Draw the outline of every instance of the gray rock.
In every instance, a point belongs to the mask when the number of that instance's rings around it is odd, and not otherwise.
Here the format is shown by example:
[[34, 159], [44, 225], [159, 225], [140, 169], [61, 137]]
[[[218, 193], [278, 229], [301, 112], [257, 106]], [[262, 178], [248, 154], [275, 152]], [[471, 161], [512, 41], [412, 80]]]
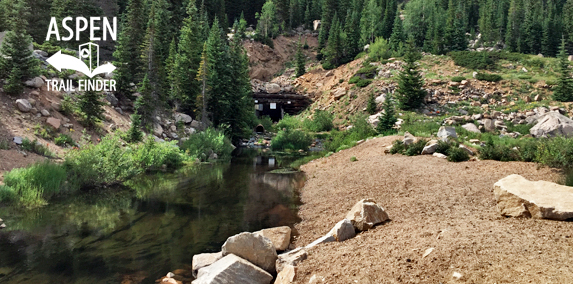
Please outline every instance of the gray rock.
[[24, 85], [31, 88], [41, 88], [44, 84], [44, 82], [42, 78], [40, 77], [36, 77], [34, 78], [24, 82]]
[[463, 128], [468, 131], [471, 132], [477, 133], [481, 133], [481, 132], [477, 126], [475, 124], [471, 123], [467, 123], [467, 124], [462, 125], [462, 129]]
[[61, 124], [61, 120], [60, 119], [52, 118], [54, 117], [49, 117], [46, 122], [46, 123], [52, 127], [57, 130], [60, 128]]
[[443, 159], [447, 158], [447, 156], [441, 153], [435, 153], [433, 154], [432, 155], [432, 156], [440, 158], [445, 158]]
[[194, 277], [197, 277], [197, 272], [198, 274], [199, 269], [206, 267], [214, 263], [223, 257], [222, 252], [217, 252], [219, 253], [205, 253], [194, 255], [192, 259], [192, 273]]
[[527, 217], [560, 220], [565, 220], [573, 218], [573, 187], [564, 186], [545, 181], [530, 181], [517, 174], [513, 174], [500, 180], [494, 184], [494, 193], [498, 209], [503, 216], [520, 217]]
[[285, 266], [289, 265], [293, 266], [297, 266], [297, 265], [308, 257], [308, 254], [305, 248], [298, 248], [291, 251], [278, 255], [278, 258], [276, 262], [276, 269], [277, 273], [279, 273], [283, 270]]
[[162, 136], [163, 132], [163, 128], [159, 123], [155, 123], [153, 127], [153, 133], [154, 135], [160, 137], [158, 136]]
[[405, 132], [404, 136], [404, 140], [403, 141], [404, 145], [409, 145], [415, 142], [416, 138], [411, 134], [409, 132]]
[[441, 126], [438, 131], [437, 136], [442, 139], [446, 139], [450, 137], [453, 138], [457, 138], [457, 134], [454, 127], [451, 127]]
[[22, 143], [22, 138], [20, 137], [13, 137], [13, 142], [18, 145], [21, 145]]
[[50, 104], [52, 105], [51, 106], [53, 110], [57, 111], [61, 111], [61, 103], [54, 102]]
[[180, 122], [181, 121], [186, 124], [188, 124], [192, 122], [193, 121], [192, 117], [186, 114], [182, 113], [176, 113], [174, 116], [176, 122]]
[[329, 233], [329, 234], [333, 236], [336, 241], [341, 242], [351, 238], [355, 237], [356, 234], [355, 229], [351, 222], [347, 219], [343, 219], [334, 226]]
[[375, 100], [376, 104], [380, 104], [384, 103], [386, 96], [386, 94], [383, 94], [375, 98]]
[[475, 153], [470, 149], [466, 146], [462, 144], [461, 145], [460, 143], [459, 148], [462, 149], [468, 153], [468, 155], [473, 156]]
[[193, 120], [190, 125], [192, 128], [202, 130], [203, 128], [203, 123], [199, 121], [195, 120]]
[[273, 94], [275, 93], [279, 93], [281, 90], [280, 86], [278, 84], [272, 83], [270, 83], [266, 85], [265, 88], [268, 94], [269, 93]]
[[253, 233], [265, 237], [271, 241], [277, 251], [283, 251], [287, 249], [290, 243], [291, 235], [291, 228], [287, 226], [278, 227], [265, 229]]
[[15, 101], [17, 102], [16, 103], [18, 108], [21, 112], [28, 112], [32, 109], [32, 105], [30, 104], [28, 100], [24, 99], [19, 99]]
[[495, 122], [493, 120], [489, 119], [484, 119], [482, 120], [484, 127], [484, 128], [487, 132], [491, 132], [495, 131]]
[[235, 283], [264, 284], [269, 284], [273, 279], [272, 275], [246, 260], [239, 257], [233, 254], [229, 254], [207, 267], [200, 269], [198, 273], [198, 278], [191, 283], [196, 284], [212, 284]]
[[277, 256], [276, 250], [272, 242], [268, 239], [262, 236], [252, 233], [244, 232], [228, 238], [222, 247], [223, 256], [233, 254], [245, 259], [267, 271], [272, 273], [275, 269], [275, 267]]
[[119, 101], [115, 96], [115, 95], [109, 92], [107, 92], [105, 93], [106, 97], [106, 100], [114, 107], [118, 106]]
[[535, 126], [530, 129], [530, 134], [536, 137], [571, 136], [573, 135], [573, 121], [565, 116], [557, 112], [548, 112], [540, 119]]
[[41, 112], [42, 116], [48, 117], [49, 115], [50, 117], [50, 114], [48, 110], [44, 109], [42, 109]]
[[364, 231], [369, 229], [376, 225], [385, 221], [389, 219], [387, 214], [383, 208], [377, 204], [374, 200], [370, 199], [363, 199], [356, 203], [349, 212], [346, 216], [346, 219], [350, 220], [353, 225], [356, 229], [360, 231]]
[[429, 154], [433, 154], [436, 150], [438, 146], [438, 141], [436, 140], [430, 140], [423, 149], [421, 153], [423, 155]]

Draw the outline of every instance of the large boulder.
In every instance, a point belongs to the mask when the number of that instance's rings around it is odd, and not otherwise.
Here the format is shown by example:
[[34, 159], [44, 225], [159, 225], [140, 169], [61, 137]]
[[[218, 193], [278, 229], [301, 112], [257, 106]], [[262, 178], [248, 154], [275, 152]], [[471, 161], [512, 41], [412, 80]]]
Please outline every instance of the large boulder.
[[244, 259], [232, 254], [229, 254], [211, 265], [207, 267], [200, 269], [198, 274], [198, 278], [191, 283], [196, 284], [210, 284], [233, 283], [265, 284], [269, 284], [273, 279], [272, 275]]
[[162, 126], [158, 123], [155, 123], [153, 127], [153, 134], [156, 136], [161, 137], [164, 131]]
[[192, 259], [192, 273], [193, 277], [197, 277], [197, 274], [200, 269], [208, 266], [214, 263], [223, 257], [221, 252], [217, 252], [219, 253], [205, 253], [194, 255]]
[[119, 102], [119, 101], [115, 95], [113, 93], [109, 92], [105, 92], [106, 99], [111, 105], [115, 107], [118, 106]]
[[371, 114], [368, 118], [368, 123], [372, 125], [375, 129], [376, 128], [379, 122], [379, 117], [383, 115], [383, 112], [379, 112], [379, 113], [372, 115]]
[[438, 131], [437, 136], [442, 139], [453, 138], [457, 138], [457, 134], [454, 127], [451, 127], [441, 126]]
[[278, 255], [278, 258], [276, 262], [276, 269], [277, 273], [279, 273], [287, 266], [296, 266], [303, 261], [308, 257], [307, 251], [303, 248], [298, 248], [288, 252]]
[[567, 117], [557, 112], [549, 112], [539, 119], [536, 125], [530, 129], [530, 134], [536, 137], [568, 136], [573, 136], [573, 121]]
[[356, 235], [354, 226], [352, 224], [349, 219], [343, 219], [343, 220], [339, 222], [333, 227], [329, 233], [329, 234], [333, 236], [336, 241], [341, 242], [348, 239], [352, 238]]
[[438, 141], [436, 140], [432, 140], [427, 143], [426, 144], [421, 153], [423, 155], [428, 154], [432, 154], [437, 150], [438, 146]]
[[468, 123], [463, 125], [462, 124], [462, 128], [470, 132], [478, 133], [482, 133], [481, 132], [477, 126], [473, 123]]
[[257, 234], [267, 238], [272, 242], [274, 246], [277, 251], [283, 251], [287, 249], [290, 243], [291, 233], [291, 228], [287, 226], [283, 226], [281, 227], [277, 227], [273, 228], [265, 229], [255, 232]]
[[19, 99], [15, 101], [18, 108], [21, 112], [29, 112], [32, 108], [32, 106], [28, 100], [24, 99]]
[[230, 254], [234, 254], [249, 261], [267, 271], [272, 273], [274, 271], [277, 258], [276, 250], [272, 242], [267, 238], [257, 234], [244, 232], [228, 238], [222, 247], [223, 256], [226, 256]]
[[483, 121], [484, 128], [487, 132], [491, 132], [495, 131], [495, 121], [490, 119], [483, 119], [482, 123]]
[[498, 209], [503, 216], [518, 217], [527, 217], [560, 220], [565, 220], [573, 218], [573, 187], [564, 186], [545, 181], [530, 181], [519, 175], [513, 174], [502, 179], [494, 184], [494, 193]]
[[41, 88], [44, 84], [44, 82], [42, 78], [40, 77], [36, 77], [34, 78], [24, 82], [24, 85], [31, 88]]
[[182, 121], [186, 124], [188, 124], [192, 122], [193, 121], [192, 117], [186, 114], [182, 113], [175, 113], [174, 117], [177, 123], [178, 122]]
[[403, 142], [404, 145], [409, 145], [415, 142], [416, 140], [416, 139], [413, 135], [408, 132], [405, 132]]
[[370, 199], [363, 199], [356, 203], [349, 212], [346, 217], [346, 219], [350, 220], [353, 225], [357, 230], [362, 231], [367, 230], [371, 228], [375, 225], [383, 222], [389, 219], [387, 214], [383, 208], [377, 204], [374, 200]]
[[274, 83], [268, 83], [265, 88], [268, 94], [269, 93], [274, 94], [274, 93], [278, 93], [282, 90], [281, 89], [279, 85]]

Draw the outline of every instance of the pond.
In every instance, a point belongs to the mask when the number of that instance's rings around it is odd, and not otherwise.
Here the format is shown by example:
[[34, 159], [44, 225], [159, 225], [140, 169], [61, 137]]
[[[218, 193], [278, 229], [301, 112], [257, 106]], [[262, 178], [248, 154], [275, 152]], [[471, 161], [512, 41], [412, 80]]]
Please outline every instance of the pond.
[[161, 174], [144, 177], [130, 183], [128, 188], [116, 188], [102, 190], [96, 193], [85, 193], [53, 201], [47, 206], [28, 210], [8, 207], [0, 208], [0, 216], [8, 226], [0, 232], [0, 283], [153, 283], [168, 272], [178, 269], [189, 269], [193, 254], [220, 251], [220, 247], [229, 236], [245, 231], [255, 231], [263, 228], [287, 225], [291, 226], [298, 221], [297, 209], [300, 204], [298, 189], [304, 184], [304, 174], [295, 172], [277, 173], [268, 172], [292, 161], [292, 157], [273, 156], [256, 150], [239, 149], [239, 153], [232, 159], [231, 163], [194, 166], [173, 174]]

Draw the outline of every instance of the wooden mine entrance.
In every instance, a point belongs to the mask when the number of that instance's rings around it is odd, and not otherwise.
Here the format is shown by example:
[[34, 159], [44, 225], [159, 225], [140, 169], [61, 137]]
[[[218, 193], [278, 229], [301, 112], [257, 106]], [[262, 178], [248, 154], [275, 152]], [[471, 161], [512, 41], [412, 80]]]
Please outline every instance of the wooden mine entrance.
[[257, 117], [268, 116], [275, 122], [283, 118], [285, 114], [295, 115], [306, 109], [311, 104], [311, 100], [306, 96], [294, 93], [281, 93], [273, 94], [261, 92], [252, 94], [255, 104], [255, 109]]

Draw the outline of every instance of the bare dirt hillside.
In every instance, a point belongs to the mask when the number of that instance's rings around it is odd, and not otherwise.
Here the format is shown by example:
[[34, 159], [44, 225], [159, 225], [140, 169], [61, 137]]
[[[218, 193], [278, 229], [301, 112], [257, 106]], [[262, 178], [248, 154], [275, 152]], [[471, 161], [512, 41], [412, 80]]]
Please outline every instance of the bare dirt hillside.
[[[384, 155], [384, 149], [398, 136], [372, 139], [358, 146], [309, 163], [301, 168], [307, 173], [308, 180], [301, 192], [304, 205], [299, 209], [302, 222], [295, 226], [300, 234], [296, 246], [304, 246], [328, 232], [351, 208], [359, 200], [371, 197], [385, 208], [391, 220], [347, 241], [323, 244], [311, 249], [307, 260], [299, 264], [295, 283], [308, 283], [312, 276], [319, 280], [313, 283], [542, 283], [573, 283], [573, 267], [570, 262], [573, 257], [573, 223], [544, 220], [503, 218], [498, 214], [492, 190], [495, 182], [510, 174], [519, 174], [531, 180], [555, 181], [559, 179], [558, 172], [547, 168], [539, 168], [534, 163], [484, 161], [455, 163], [431, 156], [408, 157], [400, 155]], [[451, 279], [454, 271], [463, 275], [459, 281]], [[429, 256], [421, 258], [427, 248], [435, 248]], [[349, 162], [353, 155], [359, 161]]]
[[[277, 75], [287, 67], [294, 67], [295, 56], [299, 40], [299, 36], [286, 37], [282, 35], [273, 40], [274, 49], [259, 42], [253, 41], [245, 41], [244, 46], [247, 51], [249, 58], [250, 75], [251, 79], [257, 79], [263, 81], [270, 81], [273, 77]], [[307, 57], [307, 62], [314, 61], [316, 56], [316, 49], [318, 45], [317, 37], [310, 35], [304, 35], [300, 38], [302, 43], [306, 41], [309, 48], [303, 51]]]

